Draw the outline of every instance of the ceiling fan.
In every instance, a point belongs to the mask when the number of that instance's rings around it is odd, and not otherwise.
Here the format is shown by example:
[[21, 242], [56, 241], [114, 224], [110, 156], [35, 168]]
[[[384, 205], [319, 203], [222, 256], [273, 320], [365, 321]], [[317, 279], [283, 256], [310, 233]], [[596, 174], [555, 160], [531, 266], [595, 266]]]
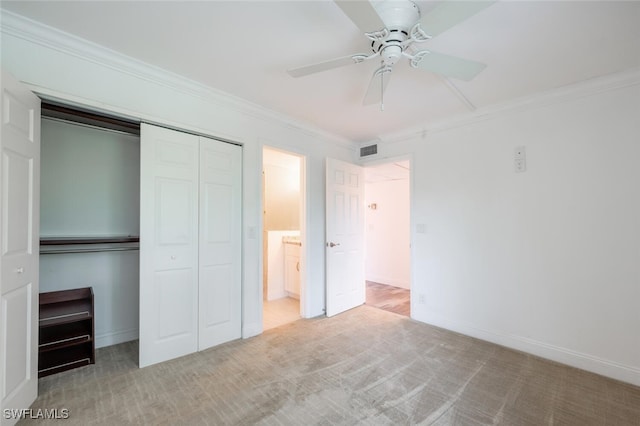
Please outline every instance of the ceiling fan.
[[373, 2], [366, 0], [333, 0], [371, 42], [371, 54], [354, 54], [287, 71], [293, 77], [299, 77], [348, 65], [360, 63], [378, 58], [382, 64], [374, 73], [363, 101], [365, 105], [380, 102], [383, 109], [383, 96], [394, 65], [404, 57], [409, 60], [412, 67], [420, 69], [447, 77], [468, 81], [472, 79], [487, 66], [481, 63], [427, 50], [418, 50], [416, 46], [438, 35], [479, 12], [496, 1], [462, 1], [452, 0], [442, 2], [424, 17], [415, 3], [409, 0], [385, 0]]

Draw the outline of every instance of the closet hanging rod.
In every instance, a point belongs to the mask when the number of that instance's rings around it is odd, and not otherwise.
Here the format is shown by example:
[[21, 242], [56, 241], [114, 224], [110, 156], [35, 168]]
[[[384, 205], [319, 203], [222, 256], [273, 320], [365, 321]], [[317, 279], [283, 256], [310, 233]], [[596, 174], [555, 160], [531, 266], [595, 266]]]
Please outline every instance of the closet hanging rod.
[[49, 254], [57, 254], [80, 253], [94, 253], [105, 252], [128, 251], [136, 251], [140, 248], [131, 246], [129, 247], [119, 247], [97, 248], [92, 247], [86, 248], [49, 248], [44, 250], [40, 250], [40, 255]]
[[108, 244], [131, 243], [139, 243], [139, 236], [113, 236], [109, 237], [44, 237], [40, 238], [40, 246], [73, 245], [98, 244]]

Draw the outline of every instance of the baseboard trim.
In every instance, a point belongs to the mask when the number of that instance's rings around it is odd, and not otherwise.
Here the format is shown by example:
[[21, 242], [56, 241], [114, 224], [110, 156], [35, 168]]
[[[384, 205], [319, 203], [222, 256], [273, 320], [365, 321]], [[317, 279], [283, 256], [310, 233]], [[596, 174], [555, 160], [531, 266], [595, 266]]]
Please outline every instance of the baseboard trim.
[[452, 331], [527, 353], [570, 366], [635, 385], [640, 387], [640, 369], [580, 352], [519, 336], [505, 334], [483, 329], [464, 323], [433, 315], [411, 315], [415, 320]]
[[139, 337], [139, 331], [138, 327], [133, 329], [106, 333], [100, 335], [96, 335], [95, 341], [95, 345], [96, 349], [99, 348], [110, 346], [138, 339]]
[[406, 289], [410, 289], [410, 283], [407, 281], [400, 280], [388, 277], [379, 276], [374, 274], [372, 275], [368, 275], [366, 279], [368, 281], [392, 286]]
[[271, 301], [283, 298], [288, 296], [287, 292], [284, 290], [280, 290], [276, 292], [270, 293], [269, 291], [268, 294], [267, 300], [270, 301]]

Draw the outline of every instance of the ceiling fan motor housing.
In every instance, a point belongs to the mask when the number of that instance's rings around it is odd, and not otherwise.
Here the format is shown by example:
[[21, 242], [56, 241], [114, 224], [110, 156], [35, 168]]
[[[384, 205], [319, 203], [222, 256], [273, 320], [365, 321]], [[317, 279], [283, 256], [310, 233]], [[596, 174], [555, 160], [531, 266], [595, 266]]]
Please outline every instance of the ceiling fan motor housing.
[[375, 3], [373, 6], [388, 30], [399, 30], [407, 32], [420, 20], [420, 11], [417, 5], [411, 1], [407, 0], [387, 0]]
[[411, 29], [420, 19], [420, 9], [411, 1], [407, 0], [401, 1], [396, 0], [377, 2], [374, 6], [378, 14], [388, 30], [388, 34], [384, 39], [372, 40], [372, 51], [375, 53], [380, 52], [384, 65], [389, 67], [392, 66], [401, 59], [404, 48], [402, 43], [410, 37], [409, 33]]

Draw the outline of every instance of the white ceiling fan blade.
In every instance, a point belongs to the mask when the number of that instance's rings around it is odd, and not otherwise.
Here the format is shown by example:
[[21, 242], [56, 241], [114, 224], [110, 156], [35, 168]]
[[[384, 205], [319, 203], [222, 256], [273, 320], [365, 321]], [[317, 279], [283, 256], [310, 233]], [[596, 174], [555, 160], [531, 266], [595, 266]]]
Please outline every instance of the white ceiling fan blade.
[[299, 77], [336, 68], [361, 62], [368, 58], [367, 55], [361, 54], [356, 54], [314, 64], [286, 71], [293, 77]]
[[442, 3], [437, 6], [429, 13], [422, 18], [420, 22], [422, 28], [429, 36], [435, 36], [445, 31], [476, 14], [496, 2], [494, 1], [464, 1], [450, 0]]
[[482, 63], [439, 53], [428, 51], [422, 51], [417, 53], [411, 61], [411, 66], [445, 76], [467, 81], [471, 80], [487, 66]]
[[377, 70], [373, 75], [371, 80], [366, 94], [363, 100], [363, 105], [369, 105], [377, 103], [382, 103], [384, 93], [389, 82], [391, 74], [391, 68], [386, 67], [382, 67]]
[[335, 2], [363, 33], [375, 31], [385, 28], [385, 25], [369, 0], [335, 0]]

